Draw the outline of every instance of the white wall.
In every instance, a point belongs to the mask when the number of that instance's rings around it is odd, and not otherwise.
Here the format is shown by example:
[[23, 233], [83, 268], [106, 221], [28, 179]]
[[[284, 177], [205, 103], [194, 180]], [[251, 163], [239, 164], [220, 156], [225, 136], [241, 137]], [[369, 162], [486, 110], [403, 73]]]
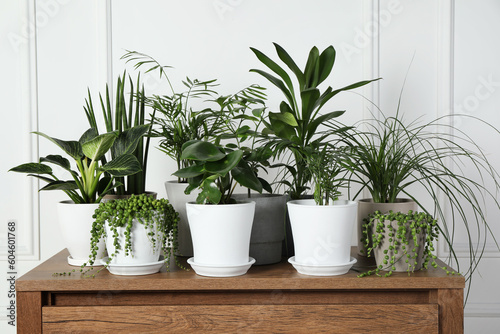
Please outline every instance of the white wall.
[[[430, 119], [459, 110], [483, 119], [500, 128], [500, 117], [495, 109], [500, 103], [497, 80], [500, 76], [499, 47], [495, 44], [500, 4], [494, 0], [475, 2], [463, 0], [420, 1], [394, 0], [371, 1], [325, 0], [304, 1], [296, 0], [235, 0], [143, 1], [119, 0], [32, 0], [3, 0], [0, 5], [0, 62], [3, 74], [0, 83], [3, 122], [2, 141], [0, 212], [1, 226], [13, 219], [18, 223], [17, 277], [64, 248], [56, 222], [55, 203], [65, 197], [59, 193], [37, 193], [37, 184], [21, 174], [5, 173], [12, 166], [53, 153], [53, 147], [41, 139], [39, 143], [29, 131], [37, 130], [65, 139], [77, 138], [88, 126], [82, 109], [87, 87], [96, 92], [102, 89], [107, 81], [114, 82], [125, 66], [120, 58], [126, 49], [147, 53], [167, 65], [172, 65], [171, 78], [176, 82], [186, 76], [202, 79], [217, 78], [225, 94], [251, 83], [260, 83], [269, 88], [269, 107], [276, 108], [280, 94], [248, 69], [260, 66], [248, 47], [253, 46], [268, 54], [273, 54], [272, 42], [281, 43], [302, 65], [312, 45], [323, 48], [331, 44], [337, 49], [337, 60], [331, 85], [337, 87], [357, 81], [382, 76], [384, 81], [358, 91], [379, 104], [386, 113], [394, 112], [398, 95], [408, 68], [409, 72], [402, 107], [409, 120], [422, 115]], [[491, 241], [475, 279], [466, 312], [466, 331], [472, 333], [491, 332], [500, 325], [500, 291], [495, 283], [500, 254]], [[153, 150], [148, 171], [148, 188], [165, 197], [163, 183], [176, 168], [159, 150]], [[492, 132], [485, 134], [480, 126], [465, 121], [457, 125], [478, 140], [500, 171], [500, 157], [494, 150], [500, 135]], [[335, 100], [330, 108], [347, 109], [344, 122], [354, 122], [370, 114], [359, 95], [347, 93]], [[7, 282], [0, 283], [0, 330], [4, 333], [15, 332], [5, 320]], [[160, 92], [166, 86], [149, 75], [145, 88], [151, 92]], [[498, 212], [491, 208], [489, 222], [499, 240]], [[0, 251], [5, 260], [6, 228], [0, 227]], [[0, 267], [7, 272], [7, 261], [1, 260]], [[440, 255], [445, 255], [445, 248], [440, 246]], [[460, 234], [456, 241], [464, 242]]]

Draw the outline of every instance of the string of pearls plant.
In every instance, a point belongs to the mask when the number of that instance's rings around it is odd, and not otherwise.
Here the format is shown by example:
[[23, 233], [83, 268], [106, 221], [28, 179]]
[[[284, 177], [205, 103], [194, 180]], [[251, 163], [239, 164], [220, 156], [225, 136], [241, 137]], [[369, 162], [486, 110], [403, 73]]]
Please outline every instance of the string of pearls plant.
[[[383, 276], [387, 277], [391, 276], [396, 269], [396, 263], [400, 261], [404, 262], [408, 273], [413, 272], [418, 264], [419, 256], [418, 248], [423, 246], [422, 259], [422, 268], [427, 269], [429, 264], [436, 269], [438, 265], [435, 260], [437, 256], [433, 254], [434, 249], [434, 241], [437, 240], [439, 233], [439, 228], [436, 220], [429, 214], [421, 212], [414, 212], [411, 210], [407, 213], [395, 212], [391, 211], [385, 215], [378, 211], [370, 215], [363, 226], [363, 233], [364, 243], [367, 248], [367, 255], [371, 256], [376, 249], [385, 245], [383, 252], [384, 256], [382, 261], [377, 261], [378, 264], [376, 269], [368, 271], [357, 276], [362, 277], [373, 275], [382, 276], [379, 271], [388, 271]], [[449, 274], [455, 274], [455, 271], [448, 271], [446, 267], [439, 267]]]

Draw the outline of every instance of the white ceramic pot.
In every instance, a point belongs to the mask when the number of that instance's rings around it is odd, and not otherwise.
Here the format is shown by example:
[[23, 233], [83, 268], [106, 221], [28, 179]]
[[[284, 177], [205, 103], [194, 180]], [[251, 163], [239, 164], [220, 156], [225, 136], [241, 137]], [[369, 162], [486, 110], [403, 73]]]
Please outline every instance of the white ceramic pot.
[[[75, 204], [73, 201], [67, 200], [58, 203], [57, 209], [58, 211], [59, 225], [64, 241], [65, 245], [69, 252], [68, 263], [75, 266], [80, 266], [89, 261], [90, 249], [91, 231], [94, 219], [92, 217], [99, 204]], [[99, 250], [96, 259], [95, 265], [100, 265], [100, 259], [104, 258], [105, 254], [105, 248], [104, 239], [98, 244]]]
[[[156, 222], [154, 225], [156, 243], [154, 248], [148, 235], [149, 230], [145, 229], [144, 225], [134, 218], [130, 236], [131, 240], [132, 254], [125, 255], [124, 247], [125, 245], [125, 237], [124, 233], [127, 227], [118, 227], [119, 243], [122, 248], [111, 260], [110, 264], [125, 265], [138, 265], [158, 262], [161, 254], [161, 248], [163, 237], [162, 233], [158, 233], [156, 230]], [[106, 222], [105, 226], [106, 232], [106, 248], [110, 257], [115, 251], [113, 233], [110, 228], [108, 223]]]
[[186, 210], [186, 203], [196, 201], [199, 191], [194, 189], [188, 196], [184, 192], [188, 184], [186, 183], [179, 183], [175, 180], [172, 181], [166, 181], [165, 186], [168, 200], [175, 210], [179, 213], [178, 232], [178, 255], [185, 256], [193, 256], [193, 249], [191, 233], [188, 222]]
[[218, 266], [239, 266], [250, 262], [249, 255], [249, 249], [251, 232], [255, 209], [255, 202], [247, 202], [245, 203], [218, 205], [206, 205], [191, 203], [186, 203], [187, 214], [193, 242], [194, 257], [192, 261], [197, 264], [201, 265]]
[[356, 222], [357, 207], [357, 203], [352, 201], [336, 201], [333, 205], [323, 206], [316, 205], [313, 198], [304, 200], [295, 200], [287, 203], [290, 218], [294, 244], [295, 256], [294, 261], [299, 264], [312, 266], [339, 265], [348, 264], [351, 260], [350, 253], [352, 233]]

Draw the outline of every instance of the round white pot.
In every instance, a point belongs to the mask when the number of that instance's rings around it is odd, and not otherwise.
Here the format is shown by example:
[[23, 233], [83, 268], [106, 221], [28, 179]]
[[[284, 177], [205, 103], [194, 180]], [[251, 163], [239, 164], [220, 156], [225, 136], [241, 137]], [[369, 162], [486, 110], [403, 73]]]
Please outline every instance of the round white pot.
[[351, 262], [350, 254], [351, 240], [353, 231], [356, 221], [357, 207], [357, 203], [352, 201], [335, 201], [334, 205], [322, 206], [316, 205], [313, 199], [308, 199], [304, 200], [295, 200], [287, 203], [294, 242], [295, 257], [294, 261], [299, 264], [312, 266], [341, 265]]
[[[93, 215], [95, 210], [99, 205], [98, 203], [90, 204], [75, 204], [72, 200], [67, 200], [58, 203], [57, 210], [58, 211], [59, 225], [64, 241], [65, 245], [69, 252], [68, 263], [75, 266], [80, 266], [89, 261], [90, 249], [91, 231], [93, 223]], [[104, 239], [99, 242], [99, 249], [94, 266], [100, 265], [100, 259], [104, 258], [105, 254], [105, 248]]]
[[255, 202], [248, 202], [244, 203], [220, 205], [206, 205], [191, 203], [186, 203], [187, 214], [193, 242], [194, 257], [193, 262], [200, 265], [219, 266], [239, 266], [250, 262], [249, 255], [249, 249], [251, 232], [255, 209]]
[[193, 256], [193, 249], [191, 233], [188, 222], [186, 210], [186, 203], [196, 201], [199, 191], [194, 189], [188, 196], [184, 192], [188, 184], [186, 183], [178, 183], [177, 180], [165, 181], [165, 188], [167, 193], [167, 197], [170, 203], [179, 214], [178, 231], [178, 254], [182, 256]]
[[[125, 265], [138, 265], [158, 262], [161, 254], [161, 247], [163, 239], [162, 233], [156, 232], [156, 223], [154, 224], [155, 238], [156, 240], [154, 248], [151, 242], [148, 234], [150, 230], [145, 229], [144, 225], [134, 218], [130, 234], [130, 238], [132, 250], [132, 254], [125, 255], [124, 247], [125, 245], [125, 237], [124, 233], [127, 227], [121, 227], [117, 228], [118, 234], [118, 238], [121, 248], [118, 253], [111, 259], [110, 264]], [[107, 221], [105, 225], [106, 233], [106, 247], [109, 255], [111, 256], [115, 251], [113, 234]]]

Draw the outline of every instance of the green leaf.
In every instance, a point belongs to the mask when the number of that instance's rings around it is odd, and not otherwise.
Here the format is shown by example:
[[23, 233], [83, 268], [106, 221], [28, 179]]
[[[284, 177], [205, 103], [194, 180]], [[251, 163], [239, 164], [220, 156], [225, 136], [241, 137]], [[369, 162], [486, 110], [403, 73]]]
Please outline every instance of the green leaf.
[[41, 136], [44, 137], [52, 142], [61, 148], [64, 152], [70, 156], [75, 160], [79, 160], [83, 158], [83, 154], [81, 144], [77, 141], [65, 141], [55, 138], [50, 137], [43, 133], [39, 132], [33, 132], [33, 133]]
[[40, 189], [40, 191], [51, 190], [74, 190], [78, 189], [78, 187], [75, 181], [53, 181]]
[[71, 170], [71, 166], [69, 160], [59, 155], [48, 155], [48, 156], [40, 158], [40, 162], [47, 162], [55, 164], [60, 166], [65, 169], [69, 171]]
[[204, 173], [204, 166], [202, 165], [194, 165], [188, 167], [177, 170], [173, 175], [182, 178], [191, 178], [195, 177]]
[[315, 119], [309, 124], [308, 131], [307, 140], [309, 141], [315, 133], [319, 125], [332, 119], [341, 116], [346, 111], [334, 111], [320, 116]]
[[113, 157], [117, 157], [124, 154], [132, 154], [136, 149], [139, 142], [148, 131], [150, 127], [149, 123], [141, 125], [135, 126], [120, 133], [116, 139], [111, 149]]
[[259, 74], [266, 78], [268, 80], [282, 91], [291, 105], [295, 105], [295, 98], [293, 92], [289, 91], [283, 82], [283, 81], [264, 71], [256, 69], [251, 69], [250, 72], [254, 72]]
[[43, 174], [52, 174], [52, 168], [49, 166], [39, 163], [26, 163], [10, 169], [9, 171], [22, 173]]
[[269, 115], [270, 118], [276, 120], [277, 120], [294, 127], [298, 126], [297, 120], [296, 119], [293, 114], [288, 112], [284, 113], [276, 113], [270, 112]]
[[51, 178], [40, 175], [34, 174], [28, 174], [28, 176], [35, 177], [48, 183], [50, 183], [54, 181], [54, 179], [51, 179]]
[[319, 74], [318, 85], [324, 81], [330, 74], [332, 70], [335, 61], [336, 53], [335, 49], [332, 47], [334, 46], [330, 46], [324, 50], [321, 54], [319, 60]]
[[239, 150], [235, 150], [220, 160], [211, 162], [207, 162], [205, 165], [205, 169], [207, 172], [214, 173], [220, 176], [224, 176], [225, 175], [236, 166], [237, 166], [241, 159], [243, 155], [243, 151]]
[[237, 182], [244, 187], [254, 190], [262, 194], [262, 184], [251, 169], [243, 164], [239, 164], [241, 165], [236, 167], [230, 172], [232, 176], [235, 180]]
[[279, 45], [276, 43], [272, 43], [275, 45], [276, 51], [279, 57], [292, 71], [296, 76], [298, 80], [300, 88], [301, 87], [303, 87], [305, 83], [305, 76], [288, 53]]
[[79, 141], [80, 145], [83, 145], [83, 143], [87, 142], [93, 139], [98, 136], [98, 132], [96, 128], [90, 128], [80, 137]]
[[181, 155], [181, 159], [183, 160], [185, 159], [203, 161], [215, 161], [223, 159], [226, 155], [220, 151], [218, 147], [211, 143], [204, 141], [198, 141], [193, 143], [188, 146], [184, 147]]
[[222, 194], [215, 182], [217, 178], [216, 176], [212, 176], [207, 178], [202, 182], [201, 186], [201, 191], [196, 199], [197, 203], [202, 204], [206, 201], [213, 204], [219, 204], [222, 197]]
[[107, 172], [116, 177], [122, 177], [135, 174], [143, 170], [142, 169], [140, 164], [136, 157], [131, 154], [124, 154], [114, 159], [103, 166], [99, 169]]
[[272, 193], [273, 192], [272, 189], [271, 185], [264, 179], [263, 179], [259, 177], [258, 178], [258, 179], [262, 185], [263, 189], [264, 190], [268, 192], [268, 193]]
[[318, 62], [319, 60], [319, 52], [317, 47], [313, 47], [310, 51], [304, 72], [305, 78], [305, 85], [302, 90], [310, 88], [315, 88], [318, 83], [319, 74], [318, 70], [319, 66]]
[[258, 50], [254, 48], [250, 48], [261, 62], [265, 65], [280, 77], [286, 84], [292, 96], [294, 95], [294, 92], [293, 85], [289, 76], [283, 68], [282, 68], [271, 59], [264, 54]]
[[82, 144], [82, 150], [84, 155], [90, 159], [94, 161], [98, 160], [110, 149], [114, 142], [117, 137], [117, 133], [108, 133], [97, 136], [93, 139]]
[[305, 124], [309, 124], [310, 119], [312, 114], [314, 110], [317, 99], [319, 99], [320, 95], [319, 89], [315, 88], [310, 88], [312, 89], [308, 89], [301, 92], [302, 108], [302, 118]]

